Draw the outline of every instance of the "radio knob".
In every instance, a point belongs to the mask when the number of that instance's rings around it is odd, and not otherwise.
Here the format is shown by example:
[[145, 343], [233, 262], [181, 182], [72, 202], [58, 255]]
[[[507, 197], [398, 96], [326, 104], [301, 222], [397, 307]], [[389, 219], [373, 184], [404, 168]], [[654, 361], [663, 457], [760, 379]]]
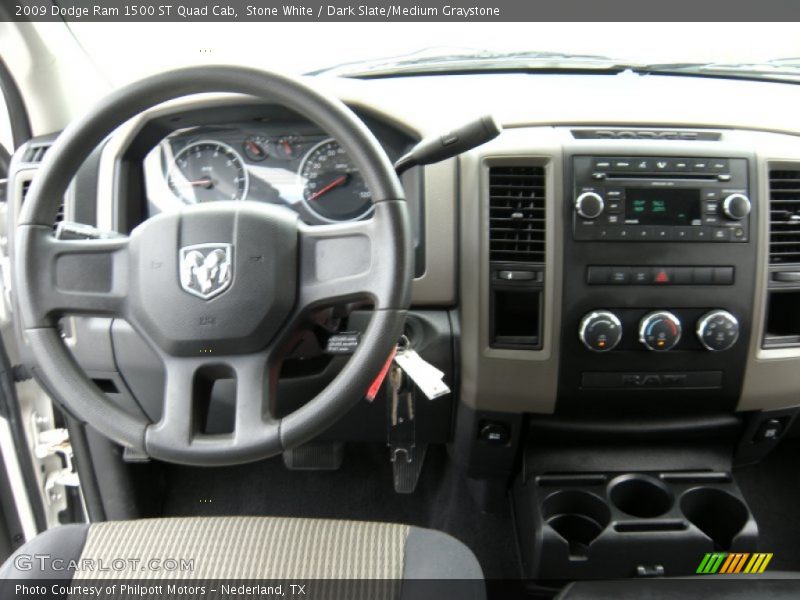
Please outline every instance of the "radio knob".
[[722, 206], [722, 211], [727, 218], [734, 220], [742, 220], [751, 212], [751, 202], [749, 198], [742, 194], [737, 193], [727, 196], [724, 200]]
[[681, 337], [681, 324], [678, 318], [670, 312], [666, 311], [654, 311], [644, 316], [640, 322], [639, 335], [640, 342], [650, 350], [657, 351], [667, 351], [673, 348], [679, 341]]
[[582, 217], [586, 219], [594, 219], [598, 217], [602, 214], [605, 207], [603, 198], [598, 194], [594, 192], [585, 192], [577, 197], [575, 201], [575, 208], [577, 213]]
[[714, 310], [707, 313], [700, 318], [697, 325], [697, 335], [700, 342], [705, 348], [711, 351], [723, 351], [732, 347], [738, 339], [740, 330], [738, 321], [732, 314], [724, 310]]
[[622, 335], [622, 327], [619, 318], [612, 312], [605, 310], [598, 310], [587, 314], [583, 318], [580, 323], [579, 330], [579, 337], [582, 342], [588, 349], [598, 352], [603, 352], [611, 350], [616, 347], [620, 340]]

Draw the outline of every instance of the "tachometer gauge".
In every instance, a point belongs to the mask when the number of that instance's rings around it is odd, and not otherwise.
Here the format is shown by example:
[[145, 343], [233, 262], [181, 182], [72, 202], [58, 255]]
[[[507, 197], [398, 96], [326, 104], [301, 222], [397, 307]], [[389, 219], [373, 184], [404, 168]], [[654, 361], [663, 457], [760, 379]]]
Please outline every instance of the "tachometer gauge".
[[226, 144], [215, 141], [198, 141], [188, 145], [177, 154], [169, 171], [167, 182], [173, 193], [187, 204], [193, 204], [226, 200], [243, 200], [247, 196], [249, 181], [241, 156], [231, 147]]
[[246, 138], [243, 143], [243, 150], [246, 158], [254, 162], [259, 162], [264, 160], [269, 156], [268, 147], [268, 141], [266, 137], [259, 135], [251, 135]]
[[362, 176], [343, 148], [334, 139], [328, 139], [314, 146], [303, 159], [299, 172], [304, 184], [303, 199], [308, 209], [324, 221], [346, 221], [359, 219], [373, 210], [371, 195]]

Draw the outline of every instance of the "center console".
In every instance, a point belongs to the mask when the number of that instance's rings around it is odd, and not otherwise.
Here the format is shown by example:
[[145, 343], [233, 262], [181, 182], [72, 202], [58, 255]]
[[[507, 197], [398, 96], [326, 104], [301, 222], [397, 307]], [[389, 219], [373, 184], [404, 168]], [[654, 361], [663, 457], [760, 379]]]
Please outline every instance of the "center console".
[[561, 352], [557, 413], [668, 414], [734, 410], [740, 392], [752, 323], [756, 236], [752, 158], [743, 155], [687, 156], [612, 156], [577, 153], [565, 156], [565, 190], [573, 199], [563, 203], [564, 265]]

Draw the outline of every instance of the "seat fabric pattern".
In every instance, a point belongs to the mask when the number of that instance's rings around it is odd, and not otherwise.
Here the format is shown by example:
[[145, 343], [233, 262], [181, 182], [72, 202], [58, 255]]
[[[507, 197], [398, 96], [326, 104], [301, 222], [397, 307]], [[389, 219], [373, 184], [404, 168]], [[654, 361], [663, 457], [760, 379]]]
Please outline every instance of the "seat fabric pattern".
[[[132, 566], [127, 569], [91, 573], [77, 572], [74, 579], [167, 579], [365, 579], [396, 580], [403, 576], [404, 548], [409, 529], [406, 525], [335, 520], [251, 517], [219, 517], [213, 518], [172, 518], [92, 524], [81, 556], [110, 564], [114, 559], [124, 558]], [[185, 571], [157, 571], [133, 567], [133, 559], [146, 566], [151, 560], [178, 559], [193, 559], [192, 569]], [[120, 549], [124, 549], [124, 556], [120, 557]]]

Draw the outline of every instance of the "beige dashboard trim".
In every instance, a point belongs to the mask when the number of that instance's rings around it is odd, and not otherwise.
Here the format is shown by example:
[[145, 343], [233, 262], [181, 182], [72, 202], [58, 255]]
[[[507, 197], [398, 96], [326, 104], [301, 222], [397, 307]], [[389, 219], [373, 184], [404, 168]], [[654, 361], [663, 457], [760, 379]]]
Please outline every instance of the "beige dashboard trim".
[[758, 168], [759, 181], [758, 195], [763, 201], [758, 203], [759, 231], [758, 261], [756, 271], [757, 280], [754, 307], [754, 324], [748, 356], [748, 362], [741, 395], [737, 410], [741, 411], [774, 409], [797, 405], [800, 401], [800, 349], [762, 349], [762, 343], [767, 317], [767, 308], [769, 267], [769, 170], [774, 167], [787, 167], [800, 169], [800, 147], [797, 147], [794, 156], [784, 153], [782, 158], [760, 157]]
[[[505, 131], [497, 140], [463, 156], [461, 160], [461, 182], [460, 233], [462, 342], [461, 347], [462, 401], [476, 409], [512, 412], [552, 413], [555, 409], [558, 380], [559, 334], [560, 329], [562, 253], [559, 198], [563, 197], [562, 181], [561, 148], [550, 127], [534, 130]], [[495, 165], [537, 165], [545, 167], [546, 189], [546, 265], [542, 322], [543, 326], [542, 350], [530, 351], [489, 348], [489, 299], [488, 178], [488, 168]]]

